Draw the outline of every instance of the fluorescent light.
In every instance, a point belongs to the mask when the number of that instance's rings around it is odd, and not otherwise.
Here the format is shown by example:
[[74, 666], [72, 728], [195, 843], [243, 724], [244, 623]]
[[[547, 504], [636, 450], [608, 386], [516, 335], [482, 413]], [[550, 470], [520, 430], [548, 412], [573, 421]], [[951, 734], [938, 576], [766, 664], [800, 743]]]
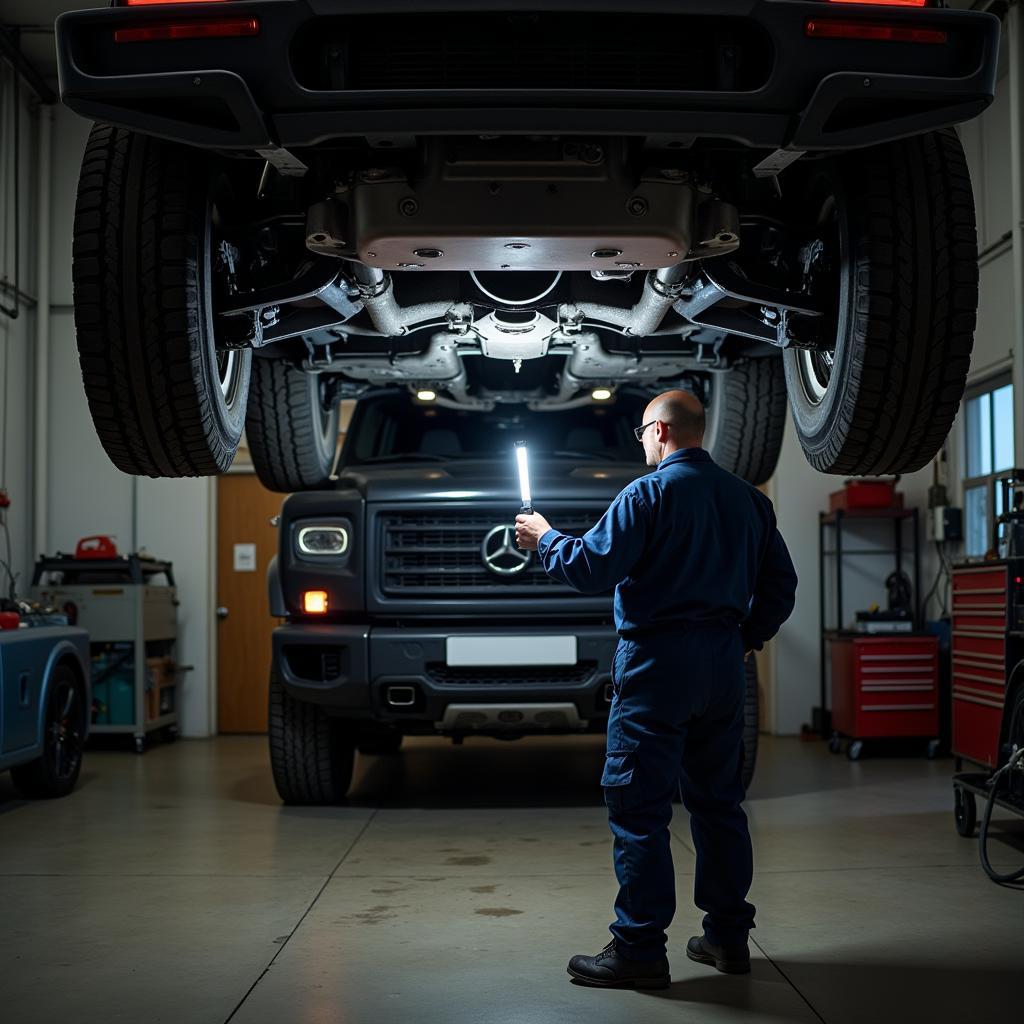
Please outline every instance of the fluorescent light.
[[531, 500], [528, 461], [527, 441], [515, 442], [515, 450], [519, 473], [522, 506], [524, 510], [531, 507]]
[[429, 402], [436, 400], [436, 394], [433, 390], [424, 389], [417, 391], [416, 396], [420, 401]]
[[593, 400], [598, 401], [608, 401], [612, 396], [612, 391], [606, 388], [597, 388], [593, 390], [592, 395]]

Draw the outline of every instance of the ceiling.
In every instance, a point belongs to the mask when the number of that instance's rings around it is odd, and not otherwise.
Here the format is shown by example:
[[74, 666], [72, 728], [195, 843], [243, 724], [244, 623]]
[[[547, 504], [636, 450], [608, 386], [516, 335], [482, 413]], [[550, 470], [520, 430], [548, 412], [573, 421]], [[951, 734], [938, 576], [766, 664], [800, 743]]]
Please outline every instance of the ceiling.
[[20, 29], [21, 49], [28, 60], [52, 86], [56, 86], [57, 73], [54, 47], [53, 24], [58, 15], [67, 11], [107, 6], [107, 0], [32, 0], [3, 0], [0, 4], [0, 24], [8, 29], [15, 28]]

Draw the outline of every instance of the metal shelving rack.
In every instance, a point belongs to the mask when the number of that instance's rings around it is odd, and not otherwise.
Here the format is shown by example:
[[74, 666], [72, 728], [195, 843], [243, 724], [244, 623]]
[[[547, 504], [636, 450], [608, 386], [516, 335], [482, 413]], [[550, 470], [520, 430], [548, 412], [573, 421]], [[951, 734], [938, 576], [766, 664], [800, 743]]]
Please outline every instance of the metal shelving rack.
[[[831, 714], [827, 704], [827, 675], [826, 656], [828, 639], [846, 632], [843, 628], [843, 557], [848, 555], [869, 556], [886, 556], [894, 558], [896, 572], [902, 571], [905, 548], [903, 524], [911, 522], [913, 565], [913, 633], [898, 633], [902, 636], [919, 632], [921, 625], [918, 604], [920, 593], [920, 541], [918, 508], [858, 508], [819, 513], [819, 582], [820, 654], [820, 705], [815, 710], [814, 729], [827, 739], [831, 734]], [[876, 520], [891, 520], [893, 529], [893, 547], [861, 548], [843, 548], [843, 523], [849, 520], [867, 521]], [[826, 576], [826, 557], [835, 556], [836, 627], [827, 625]], [[827, 548], [829, 528], [834, 528], [834, 548]]]

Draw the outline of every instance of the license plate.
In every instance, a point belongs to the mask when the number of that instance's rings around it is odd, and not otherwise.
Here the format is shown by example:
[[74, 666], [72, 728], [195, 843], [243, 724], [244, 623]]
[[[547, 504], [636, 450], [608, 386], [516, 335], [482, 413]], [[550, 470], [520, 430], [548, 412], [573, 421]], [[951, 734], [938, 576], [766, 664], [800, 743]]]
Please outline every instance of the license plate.
[[446, 659], [449, 666], [475, 666], [575, 665], [577, 661], [577, 638], [573, 636], [474, 636], [452, 636], [446, 640]]

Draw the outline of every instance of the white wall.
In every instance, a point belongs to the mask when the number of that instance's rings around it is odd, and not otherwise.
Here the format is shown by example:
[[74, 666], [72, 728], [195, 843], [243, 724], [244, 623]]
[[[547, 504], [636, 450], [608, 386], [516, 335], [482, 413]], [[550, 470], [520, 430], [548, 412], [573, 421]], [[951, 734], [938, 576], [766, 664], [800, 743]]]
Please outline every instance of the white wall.
[[[19, 590], [29, 582], [34, 559], [32, 531], [32, 400], [35, 311], [34, 307], [36, 247], [32, 229], [38, 200], [35, 170], [36, 125], [28, 92], [21, 88], [19, 125], [20, 147], [19, 197], [14, 198], [13, 164], [14, 154], [14, 92], [12, 71], [0, 61], [0, 276], [9, 287], [0, 287], [0, 305], [19, 308], [17, 319], [0, 312], [0, 489], [6, 490], [13, 503], [5, 514], [11, 540], [11, 562], [13, 571], [19, 575]], [[20, 223], [20, 299], [16, 302], [13, 290], [15, 270], [13, 202], [18, 202]], [[6, 597], [7, 577], [0, 568], [0, 588]], [[6, 558], [6, 545], [0, 536], [0, 557]]]
[[[210, 529], [213, 486], [209, 479], [157, 480], [129, 476], [116, 469], [103, 451], [92, 426], [81, 381], [73, 322], [71, 264], [72, 227], [80, 162], [91, 124], [61, 106], [55, 111], [51, 187], [51, 232], [48, 240], [51, 290], [48, 401], [49, 444], [45, 470], [48, 484], [46, 551], [72, 551], [79, 537], [96, 534], [114, 535], [120, 552], [142, 549], [174, 562], [179, 594], [179, 661], [194, 667], [184, 678], [178, 704], [183, 736], [207, 736], [216, 729], [211, 711], [212, 615], [208, 570], [215, 561]], [[27, 515], [30, 505], [31, 488], [22, 481], [31, 465], [31, 367], [26, 361], [31, 344], [21, 344], [18, 364], [9, 375], [8, 389], [15, 397], [14, 411], [19, 418], [19, 432], [4, 439], [7, 447], [21, 453], [9, 486], [25, 495], [20, 507]]]
[[[794, 734], [811, 721], [811, 709], [819, 704], [820, 682], [818, 539], [818, 511], [828, 509], [829, 493], [842, 487], [843, 477], [818, 475], [807, 465], [791, 422], [787, 422], [782, 454], [772, 487], [778, 522], [792, 554], [800, 582], [794, 612], [772, 644], [772, 669], [775, 686], [773, 720], [767, 723], [770, 730], [782, 734]], [[1004, 35], [1003, 57], [996, 100], [982, 117], [959, 128], [971, 172], [978, 214], [979, 249], [985, 254], [980, 261], [979, 315], [969, 383], [980, 381], [1011, 366], [1016, 348], [1012, 240], [1012, 207], [1009, 142], [1010, 134], [1009, 79]], [[882, 583], [893, 567], [885, 558], [857, 559], [844, 559], [844, 618], [848, 623], [855, 611], [875, 601], [884, 609], [887, 599]], [[939, 566], [938, 555], [926, 539], [924, 519], [933, 470], [929, 467], [903, 477], [899, 484], [907, 507], [919, 507], [922, 560], [918, 600], [929, 591]], [[962, 508], [961, 474], [963, 442], [962, 416], [958, 416], [946, 444], [949, 500]], [[843, 532], [850, 545], [870, 547], [890, 541], [874, 526], [852, 526]], [[939, 614], [938, 602], [931, 600], [926, 614], [932, 619]], [[960, 547], [952, 548], [949, 553], [955, 557]], [[912, 562], [903, 566], [910, 575]]]

